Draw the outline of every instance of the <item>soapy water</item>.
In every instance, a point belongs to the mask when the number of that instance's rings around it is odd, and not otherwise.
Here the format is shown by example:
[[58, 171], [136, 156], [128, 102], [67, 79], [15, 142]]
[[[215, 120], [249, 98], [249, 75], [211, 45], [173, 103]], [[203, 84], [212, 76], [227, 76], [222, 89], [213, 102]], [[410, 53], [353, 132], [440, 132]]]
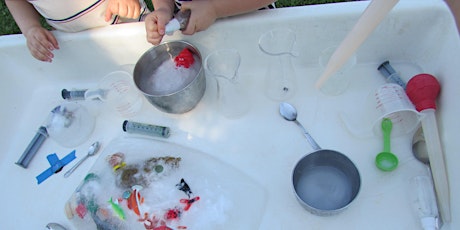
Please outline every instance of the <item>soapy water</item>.
[[304, 171], [295, 186], [298, 197], [310, 206], [317, 209], [326, 210], [332, 210], [339, 209], [347, 205], [352, 200], [352, 189], [349, 185], [349, 181], [343, 172], [331, 166], [317, 166]]
[[[162, 94], [169, 94], [174, 93], [187, 86], [195, 77], [199, 73], [201, 66], [201, 62], [196, 61], [188, 68], [181, 66], [177, 67], [173, 59], [168, 59], [160, 65], [146, 81], [142, 87], [144, 92], [155, 95]], [[193, 55], [194, 60], [199, 60], [199, 56]]]

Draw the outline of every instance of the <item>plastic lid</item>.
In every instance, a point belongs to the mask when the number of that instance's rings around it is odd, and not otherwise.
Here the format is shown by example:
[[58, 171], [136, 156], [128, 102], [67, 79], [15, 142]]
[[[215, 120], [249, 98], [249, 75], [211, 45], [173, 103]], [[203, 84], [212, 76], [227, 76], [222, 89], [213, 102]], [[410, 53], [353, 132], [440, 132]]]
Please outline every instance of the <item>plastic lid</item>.
[[418, 111], [422, 111], [426, 109], [436, 109], [436, 103], [435, 101], [440, 91], [440, 85], [436, 78], [429, 74], [418, 74], [410, 79], [407, 85], [406, 92], [408, 96]]

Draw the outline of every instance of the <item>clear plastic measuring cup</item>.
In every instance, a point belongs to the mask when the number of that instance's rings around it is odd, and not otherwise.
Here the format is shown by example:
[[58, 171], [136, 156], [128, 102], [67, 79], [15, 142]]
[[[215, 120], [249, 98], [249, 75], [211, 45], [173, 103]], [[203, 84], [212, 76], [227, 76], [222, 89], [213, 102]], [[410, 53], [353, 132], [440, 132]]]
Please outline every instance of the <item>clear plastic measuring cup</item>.
[[294, 31], [286, 28], [282, 28], [280, 29], [274, 29], [262, 34], [259, 40], [259, 49], [271, 57], [269, 61], [270, 61], [267, 67], [267, 75], [265, 81], [265, 94], [271, 99], [277, 101], [284, 101], [294, 96], [296, 89], [296, 73], [291, 59], [299, 55], [295, 50], [296, 40], [296, 35]]
[[340, 118], [348, 130], [354, 135], [361, 138], [366, 138], [378, 136], [383, 136], [381, 125], [383, 118], [389, 118], [393, 123], [391, 135], [395, 137], [408, 134], [414, 131], [420, 125], [420, 115], [419, 113], [409, 99], [404, 90], [400, 85], [392, 83], [388, 83], [380, 86], [375, 91], [371, 92], [361, 101], [356, 101], [356, 103], [362, 104], [363, 111], [360, 113], [341, 113]]
[[250, 108], [249, 98], [238, 80], [238, 71], [240, 64], [241, 58], [238, 51], [234, 49], [221, 49], [213, 52], [206, 57], [205, 62], [205, 69], [215, 78], [217, 85], [217, 90], [216, 105], [217, 109], [220, 113], [228, 118], [237, 118], [247, 113]]
[[376, 119], [373, 126], [374, 133], [381, 134], [380, 124], [384, 118], [390, 118], [393, 124], [392, 133], [397, 136], [410, 133], [416, 129], [420, 121], [419, 113], [416, 111], [415, 107], [409, 99], [404, 90], [399, 84], [389, 83], [383, 85], [376, 90], [374, 95], [375, 97], [375, 115]]
[[99, 83], [98, 88], [89, 90], [85, 92], [85, 99], [91, 99], [98, 98], [106, 103], [110, 107], [119, 113], [122, 117], [131, 117], [138, 113], [142, 107], [143, 102], [141, 93], [134, 87], [132, 75], [127, 72], [123, 71], [114, 71], [103, 77]]

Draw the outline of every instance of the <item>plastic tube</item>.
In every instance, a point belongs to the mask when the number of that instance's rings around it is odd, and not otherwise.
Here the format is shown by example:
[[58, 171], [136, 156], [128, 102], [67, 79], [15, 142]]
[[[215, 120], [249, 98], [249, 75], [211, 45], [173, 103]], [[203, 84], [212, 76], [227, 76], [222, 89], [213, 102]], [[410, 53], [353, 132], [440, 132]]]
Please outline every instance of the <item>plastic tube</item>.
[[36, 154], [43, 143], [47, 138], [49, 136], [45, 127], [41, 126], [34, 137], [31, 141], [28, 146], [23, 153], [20, 158], [16, 163], [18, 165], [24, 168], [27, 168], [30, 162], [35, 155]]
[[406, 89], [406, 83], [402, 80], [400, 76], [393, 68], [390, 64], [389, 61], [384, 61], [378, 68], [379, 72], [386, 78], [387, 82], [392, 83], [398, 84], [399, 85], [404, 89]]
[[340, 68], [365, 40], [383, 19], [399, 0], [372, 0], [355, 25], [332, 55], [325, 69], [320, 77], [317, 81], [315, 86], [319, 89], [330, 76], [340, 69]]
[[437, 206], [435, 193], [434, 193], [432, 181], [430, 176], [417, 176], [412, 179], [412, 183], [414, 184], [416, 196], [415, 208], [417, 209], [420, 219], [423, 230], [434, 230], [438, 229], [438, 210]]
[[71, 101], [72, 100], [85, 100], [85, 94], [87, 90], [88, 89], [76, 90], [70, 90], [70, 91], [66, 89], [62, 89], [61, 94], [61, 95], [63, 99]]
[[147, 124], [136, 122], [125, 120], [122, 125], [122, 128], [124, 132], [131, 133], [140, 134], [149, 136], [160, 137], [168, 138], [170, 135], [170, 131], [169, 127], [158, 126], [156, 125]]
[[442, 151], [436, 119], [434, 109], [426, 109], [420, 112], [424, 115], [421, 121], [426, 143], [431, 168], [435, 187], [436, 189], [439, 207], [443, 222], [451, 222], [450, 201], [450, 195], [449, 186], [443, 152]]

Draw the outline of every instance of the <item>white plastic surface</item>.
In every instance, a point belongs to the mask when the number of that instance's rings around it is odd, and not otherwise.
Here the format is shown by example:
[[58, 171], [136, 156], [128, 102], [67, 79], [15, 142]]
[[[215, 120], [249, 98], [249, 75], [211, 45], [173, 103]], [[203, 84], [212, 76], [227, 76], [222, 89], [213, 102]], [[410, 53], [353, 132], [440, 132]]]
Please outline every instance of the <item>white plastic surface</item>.
[[[217, 112], [210, 101], [216, 93], [210, 84], [203, 99], [194, 110], [182, 115], [164, 114], [144, 100], [142, 111], [131, 120], [171, 127], [171, 135], [166, 141], [199, 150], [240, 170], [244, 175], [258, 183], [266, 192], [266, 204], [258, 210], [261, 214], [258, 229], [422, 229], [419, 218], [411, 206], [410, 178], [426, 173], [425, 166], [416, 160], [411, 153], [411, 135], [392, 138], [392, 150], [400, 160], [398, 168], [391, 172], [382, 172], [375, 167], [373, 160], [382, 147], [381, 138], [376, 136], [358, 137], [349, 132], [338, 114], [343, 113], [355, 116], [368, 114], [373, 109], [362, 106], [368, 95], [386, 81], [376, 69], [384, 60], [389, 60], [405, 81], [415, 74], [409, 66], [416, 66], [437, 77], [443, 87], [438, 101], [437, 120], [450, 185], [452, 222], [443, 225], [442, 229], [460, 229], [460, 178], [460, 171], [457, 166], [460, 161], [458, 136], [460, 107], [458, 103], [459, 91], [458, 64], [460, 60], [460, 40], [449, 10], [441, 0], [401, 0], [357, 51], [357, 64], [350, 70], [351, 84], [344, 93], [336, 97], [324, 95], [313, 86], [321, 73], [317, 59], [324, 48], [338, 45], [353, 26], [367, 5], [368, 1], [298, 7], [261, 11], [246, 15], [219, 20], [207, 30], [188, 37], [176, 32], [169, 40], [184, 39], [197, 46], [204, 58], [215, 49], [236, 48], [241, 54], [240, 78], [247, 91], [252, 110], [239, 119], [228, 120]], [[73, 34], [56, 33], [61, 49], [56, 51], [53, 63], [40, 63], [30, 55], [21, 35], [0, 37], [1, 76], [0, 97], [2, 128], [0, 132], [0, 180], [3, 184], [0, 194], [3, 206], [0, 223], [2, 229], [40, 229], [50, 222], [57, 222], [70, 229], [76, 229], [64, 215], [64, 204], [98, 157], [90, 158], [67, 179], [61, 173], [54, 175], [40, 185], [36, 184], [35, 176], [48, 167], [46, 156], [55, 152], [60, 158], [72, 150], [61, 147], [51, 140], [46, 141], [26, 170], [14, 164], [18, 159], [51, 109], [63, 101], [60, 95], [61, 89], [80, 89], [96, 87], [100, 79], [108, 73], [132, 66], [151, 45], [146, 42], [144, 23], [136, 23], [114, 26]], [[278, 103], [267, 98], [263, 91], [269, 60], [258, 46], [259, 36], [275, 28], [289, 28], [296, 33], [295, 49], [298, 54], [292, 61], [297, 78], [297, 93], [288, 101], [298, 108], [299, 119], [322, 147], [342, 151], [357, 165], [362, 177], [361, 191], [347, 210], [335, 216], [321, 217], [310, 214], [299, 205], [293, 193], [291, 182], [292, 169], [299, 158], [312, 150], [293, 122], [285, 121], [278, 113]], [[123, 134], [121, 126], [124, 119], [115, 113], [101, 110], [101, 101], [83, 102], [97, 117], [95, 130], [87, 141], [76, 148], [77, 161], [82, 158], [93, 141], [101, 141], [103, 147], [116, 137]], [[227, 179], [238, 185], [238, 179], [230, 175]], [[244, 221], [235, 219], [241, 229], [245, 229]], [[252, 203], [244, 203], [249, 209]]]

